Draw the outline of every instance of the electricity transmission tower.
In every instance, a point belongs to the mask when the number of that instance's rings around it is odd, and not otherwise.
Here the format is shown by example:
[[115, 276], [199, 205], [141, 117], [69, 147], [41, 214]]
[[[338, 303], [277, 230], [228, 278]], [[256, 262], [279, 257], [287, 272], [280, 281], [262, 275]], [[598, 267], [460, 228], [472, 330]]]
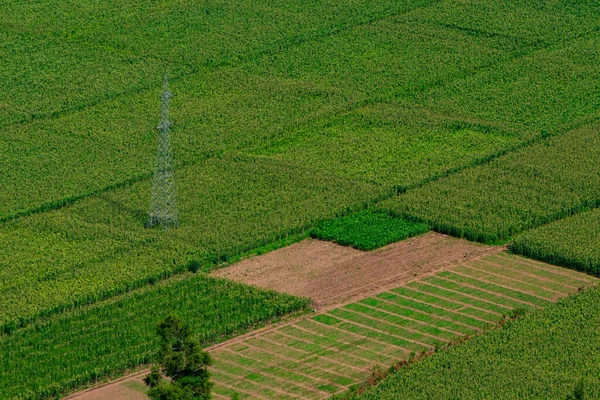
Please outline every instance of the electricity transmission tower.
[[178, 226], [178, 213], [176, 201], [176, 195], [174, 175], [174, 166], [172, 145], [171, 141], [169, 115], [169, 102], [172, 95], [168, 88], [168, 81], [166, 75], [163, 86], [161, 116], [161, 121], [158, 127], [158, 141], [156, 165], [153, 182], [147, 227], [152, 227], [155, 225], [162, 225], [165, 229]]

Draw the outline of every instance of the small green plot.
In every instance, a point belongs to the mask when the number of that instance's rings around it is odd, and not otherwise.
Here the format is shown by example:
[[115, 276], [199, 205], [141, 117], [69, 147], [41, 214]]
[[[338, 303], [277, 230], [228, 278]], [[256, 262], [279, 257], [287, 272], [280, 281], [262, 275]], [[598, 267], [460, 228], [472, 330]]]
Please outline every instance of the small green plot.
[[[457, 334], [440, 329], [436, 326], [427, 324], [416, 320], [411, 320], [404, 317], [404, 315], [392, 314], [374, 308], [362, 306], [361, 304], [356, 304], [351, 308], [357, 311], [376, 319], [381, 319], [397, 325], [403, 325], [407, 320], [408, 324], [405, 326], [418, 332], [420, 332], [450, 341], [456, 338]], [[416, 313], [408, 313], [407, 317], [412, 318]]]
[[[562, 273], [557, 273], [542, 267], [536, 267], [530, 264], [520, 257], [511, 255], [506, 253], [502, 253], [487, 257], [484, 259], [502, 266], [525, 272], [529, 274], [537, 276], [559, 284], [571, 286], [577, 288], [586, 285], [587, 281], [584, 276], [577, 278], [573, 274], [566, 270]], [[514, 240], [517, 241], [523, 236], [519, 236]]]
[[519, 278], [515, 277], [513, 273], [513, 279], [502, 277], [464, 266], [453, 269], [453, 271], [466, 275], [475, 279], [494, 284], [507, 287], [511, 290], [520, 291], [532, 294], [537, 297], [541, 297], [549, 300], [555, 297], [558, 293], [539, 287], [539, 281], [537, 286], [521, 282]]
[[229, 349], [236, 351], [243, 351], [249, 348], [249, 346], [245, 344], [243, 342], [241, 343], [236, 343], [230, 346], [229, 345]]
[[[463, 305], [459, 303], [437, 297], [424, 293], [418, 292], [407, 287], [401, 287], [391, 290], [391, 292], [420, 301], [425, 303], [434, 304], [440, 307], [446, 308], [451, 310], [461, 308]], [[398, 296], [392, 294], [388, 294], [389, 298], [394, 298]], [[385, 300], [386, 298], [381, 296], [386, 294], [383, 293], [377, 296]]]
[[435, 341], [425, 335], [401, 327], [384, 321], [364, 316], [342, 309], [336, 309], [329, 312], [346, 319], [349, 321], [369, 327], [395, 336], [401, 338], [417, 341], [424, 344], [428, 344], [433, 346]]
[[232, 397], [237, 396], [241, 399], [247, 398], [250, 396], [248, 395], [234, 390], [221, 385], [217, 382], [213, 388], [214, 393], [219, 395], [234, 398]]
[[[541, 279], [536, 276], [531, 276], [522, 272], [528, 272], [520, 267], [517, 270], [491, 264], [482, 260], [476, 260], [468, 263], [467, 266], [472, 266], [478, 269], [504, 277], [511, 278], [533, 286], [537, 288], [549, 290], [567, 295], [570, 291], [568, 287], [562, 283], [558, 283], [548, 279]], [[555, 293], [550, 296], [552, 297], [558, 293]]]
[[305, 320], [298, 323], [299, 326], [319, 333], [327, 336], [333, 338], [357, 345], [377, 353], [381, 354], [382, 358], [385, 355], [392, 357], [395, 357], [404, 353], [387, 345], [370, 339], [362, 335], [351, 334], [350, 332], [330, 328], [325, 326], [319, 325], [310, 320]]
[[320, 390], [325, 391], [334, 394], [341, 390], [337, 387], [332, 385], [325, 384], [318, 386], [319, 391]]
[[[284, 328], [283, 328], [286, 334], [303, 339], [308, 342], [328, 348], [334, 349], [339, 352], [343, 352], [353, 354], [355, 353], [356, 347], [354, 344], [341, 342], [327, 336], [323, 336], [315, 334], [298, 329], [293, 326], [289, 326]], [[378, 360], [379, 356], [370, 352], [366, 352], [369, 354], [368, 359]]]
[[[458, 324], [452, 321], [441, 318], [437, 315], [424, 313], [385, 302], [380, 301], [370, 306], [395, 314], [408, 317], [433, 326], [450, 330], [458, 333], [465, 334], [472, 333], [473, 330], [463, 325]], [[445, 312], [444, 317], [451, 313]]]
[[466, 307], [462, 309], [461, 308], [460, 312], [492, 323], [495, 323], [499, 321], [501, 317], [497, 315], [477, 308], [470, 307]]
[[314, 377], [318, 380], [324, 380], [331, 383], [338, 385], [342, 387], [347, 386], [356, 380], [326, 370], [321, 368], [328, 368], [321, 362], [316, 365], [312, 365], [304, 364], [298, 367], [297, 371]]
[[394, 217], [387, 213], [367, 209], [344, 217], [338, 218], [321, 223], [310, 232], [311, 236], [322, 240], [333, 241], [341, 245], [353, 247], [362, 250], [372, 250], [386, 245], [395, 242], [425, 233], [429, 231], [429, 227], [423, 223], [410, 221], [402, 218]]
[[213, 366], [212, 370], [218, 370], [226, 373], [230, 375], [242, 377], [246, 375], [248, 371], [236, 364], [232, 363], [226, 362], [219, 357], [214, 357]]
[[333, 317], [333, 316], [326, 314], [321, 314], [314, 316], [312, 319], [315, 321], [328, 325], [336, 325], [342, 322], [338, 319]]

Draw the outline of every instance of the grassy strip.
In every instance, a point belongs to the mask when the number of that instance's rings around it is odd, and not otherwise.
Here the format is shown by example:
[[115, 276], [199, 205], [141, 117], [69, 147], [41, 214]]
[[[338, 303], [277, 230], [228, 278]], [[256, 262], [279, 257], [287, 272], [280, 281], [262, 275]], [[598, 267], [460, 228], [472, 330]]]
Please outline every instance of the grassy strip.
[[202, 273], [177, 280], [163, 283], [89, 307], [65, 313], [45, 321], [35, 323], [8, 336], [0, 336], [0, 350], [2, 355], [0, 365], [0, 395], [1, 399], [20, 398], [35, 399], [58, 395], [98, 380], [116, 376], [128, 369], [151, 363], [158, 349], [157, 337], [154, 332], [155, 325], [169, 312], [175, 312], [191, 323], [198, 339], [206, 345], [220, 341], [290, 313], [308, 309], [309, 300], [262, 290], [229, 281], [211, 278]]
[[510, 247], [511, 251], [545, 262], [570, 268], [594, 275], [600, 276], [600, 209], [595, 209], [554, 222], [524, 233], [515, 237], [514, 242]]
[[372, 250], [389, 244], [428, 232], [430, 228], [425, 224], [394, 217], [388, 214], [368, 209], [343, 217], [324, 222], [318, 225], [309, 232], [311, 237], [323, 240], [333, 241], [341, 245], [354, 247], [360, 250]]
[[[577, 381], [583, 377], [586, 398], [600, 398], [600, 355], [597, 344], [600, 339], [600, 332], [597, 328], [600, 323], [600, 288], [588, 289], [541, 310], [535, 310], [515, 321], [505, 322], [502, 327], [478, 336], [460, 345], [450, 347], [444, 351], [432, 352], [428, 358], [417, 357], [409, 362], [399, 364], [393, 367], [385, 380], [383, 371], [375, 374], [360, 388], [361, 394], [347, 394], [342, 398], [383, 400], [388, 399], [497, 398], [532, 398], [563, 399], [572, 394]], [[368, 389], [372, 385], [377, 384], [376, 388]], [[435, 376], [435, 384], [431, 383]]]

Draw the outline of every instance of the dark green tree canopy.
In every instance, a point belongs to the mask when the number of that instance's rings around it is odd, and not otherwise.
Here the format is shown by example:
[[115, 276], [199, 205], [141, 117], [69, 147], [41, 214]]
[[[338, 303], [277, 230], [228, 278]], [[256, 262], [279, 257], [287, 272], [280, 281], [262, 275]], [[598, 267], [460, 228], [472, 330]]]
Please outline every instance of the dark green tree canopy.
[[[211, 355], [202, 350], [199, 342], [193, 339], [191, 327], [176, 315], [169, 315], [157, 326], [157, 332], [161, 340], [161, 346], [158, 356], [158, 365], [153, 366], [151, 373], [144, 379], [150, 389], [148, 394], [152, 400], [203, 400], [211, 398], [210, 392], [212, 387], [207, 368], [212, 362]], [[163, 375], [169, 378], [165, 379]]]

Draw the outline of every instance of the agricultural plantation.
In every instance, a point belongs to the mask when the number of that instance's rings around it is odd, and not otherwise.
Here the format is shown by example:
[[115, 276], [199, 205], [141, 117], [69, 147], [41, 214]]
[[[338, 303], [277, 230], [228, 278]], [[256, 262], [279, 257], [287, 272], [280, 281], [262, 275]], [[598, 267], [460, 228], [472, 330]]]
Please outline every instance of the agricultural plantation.
[[[191, 325], [194, 338], [213, 355], [213, 398], [329, 398], [529, 398], [564, 399], [583, 390], [587, 399], [600, 396], [600, 354], [597, 350], [600, 252], [600, 5], [597, 1], [531, 0], [280, 1], [178, 1], [4, 0], [0, 5], [0, 334], [0, 399], [147, 399], [142, 379], [158, 355], [157, 323], [173, 312]], [[161, 119], [161, 85], [165, 76], [169, 79], [170, 115], [179, 225], [169, 229], [146, 227], [156, 158], [158, 124]], [[137, 388], [127, 395], [121, 381]]]

